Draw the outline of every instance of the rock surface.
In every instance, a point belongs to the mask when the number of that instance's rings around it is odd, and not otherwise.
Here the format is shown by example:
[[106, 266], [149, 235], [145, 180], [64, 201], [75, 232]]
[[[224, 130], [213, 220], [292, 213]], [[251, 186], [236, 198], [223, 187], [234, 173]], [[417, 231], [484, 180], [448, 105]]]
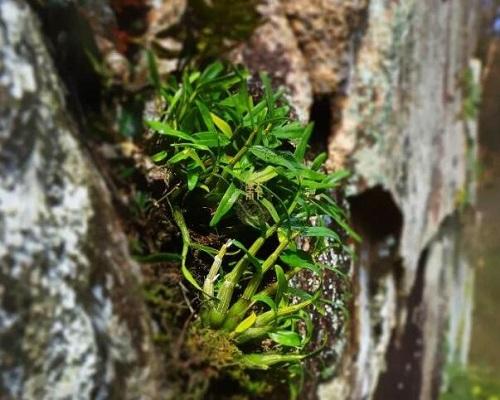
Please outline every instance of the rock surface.
[[159, 358], [154, 352], [148, 315], [141, 300], [137, 267], [129, 258], [124, 237], [113, 214], [108, 192], [75, 137], [76, 127], [68, 116], [60, 84], [49, 56], [35, 15], [23, 0], [0, 1], [0, 342], [0, 398], [5, 399], [58, 399], [119, 398], [140, 399], [157, 398], [161, 392], [158, 377]]
[[[314, 98], [327, 98], [331, 109], [314, 118], [328, 120], [330, 168], [347, 167], [354, 172], [349, 190], [353, 224], [365, 240], [357, 248], [358, 257], [351, 265], [354, 298], [351, 307], [350, 332], [335, 349], [334, 378], [320, 386], [317, 396], [322, 399], [436, 399], [446, 363], [466, 363], [470, 329], [472, 273], [465, 253], [461, 209], [475, 198], [473, 166], [476, 149], [476, 125], [464, 115], [464, 103], [470, 95], [466, 78], [475, 46], [479, 0], [440, 1], [436, 0], [293, 0], [266, 0], [262, 9], [266, 22], [229, 57], [246, 64], [252, 71], [268, 71], [275, 83], [284, 85], [300, 119], [307, 121]], [[23, 0], [4, 0], [0, 2], [0, 334], [0, 389], [2, 398], [164, 398], [159, 371], [160, 356], [154, 353], [150, 323], [139, 293], [140, 274], [127, 253], [125, 241], [110, 205], [108, 192], [75, 137], [78, 129], [68, 115], [62, 90], [33, 13]], [[71, 0], [52, 3], [75, 6], [85, 16], [98, 48], [111, 71], [114, 84], [134, 86], [123, 48], [123, 36], [117, 35], [116, 2]], [[180, 21], [186, 2], [181, 0], [169, 4], [150, 0], [145, 37], [150, 44], [160, 38], [168, 53], [161, 70], [168, 73], [177, 63], [179, 44], [163, 34]]]
[[287, 90], [286, 95], [301, 121], [307, 121], [312, 103], [312, 91], [310, 79], [307, 72], [304, 54], [300, 51], [297, 41], [285, 15], [284, 8], [277, 0], [265, 0], [260, 10], [265, 22], [257, 29], [249, 40], [233, 51], [229, 58], [234, 62], [242, 63], [254, 73], [267, 72], [276, 86], [283, 85]]
[[[372, 0], [368, 8], [367, 25], [351, 75], [339, 125], [330, 138], [330, 167], [347, 166], [355, 171], [351, 192], [356, 203], [357, 227], [365, 238], [359, 250], [360, 258], [353, 266], [353, 279], [360, 292], [354, 304], [355, 344], [347, 355], [349, 367], [341, 372], [338, 379], [320, 388], [321, 398], [391, 398], [422, 399], [437, 398], [443, 369], [449, 359], [443, 348], [456, 349], [460, 355], [456, 361], [465, 363], [470, 330], [472, 273], [460, 240], [459, 210], [465, 201], [473, 201], [474, 187], [473, 166], [476, 149], [476, 126], [464, 116], [464, 103], [469, 95], [463, 83], [475, 46], [478, 15], [474, 1], [440, 2], [431, 0], [391, 2]], [[336, 396], [335, 389], [343, 383], [353, 389], [345, 396]]]
[[291, 27], [297, 39], [299, 47], [303, 53], [315, 95], [320, 94], [330, 93], [342, 90], [342, 86], [348, 79], [351, 67], [355, 62], [356, 49], [363, 34], [368, 0], [313, 0], [309, 1], [283, 0], [283, 6]]

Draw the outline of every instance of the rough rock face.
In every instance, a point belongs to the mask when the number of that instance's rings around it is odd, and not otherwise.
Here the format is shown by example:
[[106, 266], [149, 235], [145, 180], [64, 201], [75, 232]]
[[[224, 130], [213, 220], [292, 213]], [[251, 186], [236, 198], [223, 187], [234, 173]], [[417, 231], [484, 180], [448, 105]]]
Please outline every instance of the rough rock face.
[[138, 269], [128, 257], [125, 240], [113, 216], [107, 191], [74, 137], [76, 128], [67, 114], [61, 88], [40, 33], [38, 21], [23, 0], [0, 1], [0, 342], [0, 395], [3, 399], [124, 398], [156, 398], [161, 391], [157, 383], [158, 361], [153, 351], [148, 315], [140, 299]]
[[288, 89], [287, 95], [291, 104], [295, 109], [301, 121], [307, 121], [309, 117], [309, 112], [312, 102], [312, 92], [310, 80], [307, 71], [304, 56], [300, 51], [295, 37], [285, 15], [283, 6], [276, 0], [265, 0], [260, 9], [265, 21], [254, 33], [251, 38], [232, 53], [230, 57], [234, 62], [243, 63], [253, 72], [268, 72], [276, 85], [282, 85]]
[[[391, 2], [372, 0], [368, 8], [367, 26], [351, 76], [339, 128], [332, 134], [329, 146], [331, 167], [348, 166], [356, 172], [352, 187], [354, 223], [365, 239], [359, 249], [360, 257], [353, 267], [353, 279], [359, 291], [354, 310], [356, 343], [347, 356], [351, 365], [340, 373], [340, 377], [319, 389], [323, 398], [395, 398], [422, 399], [435, 398], [439, 390], [441, 370], [447, 360], [443, 348], [457, 349], [459, 362], [465, 362], [470, 324], [472, 275], [461, 243], [458, 211], [464, 198], [473, 199], [474, 186], [472, 170], [476, 147], [476, 126], [464, 117], [463, 104], [468, 94], [463, 83], [475, 45], [478, 18], [474, 1], [441, 2], [432, 0]], [[352, 390], [344, 396], [335, 395], [335, 389], [348, 383]]]
[[[474, 198], [473, 164], [476, 148], [476, 124], [465, 119], [463, 104], [469, 94], [464, 83], [475, 41], [478, 0], [441, 1], [437, 0], [267, 0], [262, 11], [267, 21], [230, 56], [256, 71], [268, 70], [276, 84], [284, 84], [301, 120], [308, 119], [313, 96], [335, 96], [333, 112], [338, 116], [329, 139], [329, 168], [348, 167], [355, 173], [349, 190], [353, 224], [364, 239], [351, 266], [354, 295], [349, 334], [335, 349], [334, 379], [321, 385], [317, 394], [320, 399], [429, 399], [437, 396], [445, 363], [467, 361], [473, 276], [464, 249], [463, 225], [459, 209]], [[0, 342], [0, 398], [165, 398], [158, 382], [159, 361], [153, 351], [149, 321], [138, 291], [139, 272], [129, 258], [104, 185], [75, 138], [76, 127], [68, 117], [62, 91], [33, 14], [23, 0], [0, 0]], [[98, 48], [118, 85], [134, 83], [117, 32], [117, 20], [110, 2], [67, 0], [48, 3], [76, 7], [85, 16]], [[152, 0], [140, 3], [152, 6], [142, 20], [149, 22], [144, 38], [170, 52], [161, 67], [164, 73], [175, 67], [179, 44], [163, 33], [180, 20], [186, 1], [163, 2]]]
[[339, 90], [348, 78], [350, 68], [355, 62], [356, 47], [362, 36], [368, 0], [314, 0], [310, 1], [282, 0], [283, 6], [291, 27], [297, 38], [298, 44], [304, 56], [311, 81], [315, 94], [331, 93]]

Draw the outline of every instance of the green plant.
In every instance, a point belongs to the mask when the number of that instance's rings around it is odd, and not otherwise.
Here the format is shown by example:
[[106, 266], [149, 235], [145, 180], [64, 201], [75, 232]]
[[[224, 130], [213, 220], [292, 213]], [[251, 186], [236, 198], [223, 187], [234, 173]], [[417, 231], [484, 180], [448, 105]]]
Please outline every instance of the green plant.
[[480, 104], [481, 102], [481, 87], [479, 83], [475, 80], [473, 69], [469, 67], [465, 69], [461, 77], [460, 83], [462, 88], [463, 95], [462, 106], [462, 115], [466, 120], [470, 120], [475, 121], [478, 117]]
[[446, 370], [446, 384], [440, 395], [440, 400], [500, 400], [500, 385], [497, 379], [487, 370], [482, 368], [472, 367], [465, 368], [464, 366], [456, 364], [450, 364]]
[[[342, 230], [355, 237], [345, 220], [344, 212], [332, 199], [331, 191], [348, 175], [344, 170], [327, 175], [321, 170], [327, 154], [321, 154], [308, 163], [305, 158], [308, 141], [314, 126], [291, 121], [289, 108], [280, 91], [274, 92], [267, 77], [262, 74], [263, 96], [257, 101], [249, 94], [248, 72], [242, 68], [225, 67], [220, 63], [211, 64], [203, 71], [186, 71], [178, 82], [173, 76], [165, 85], [157, 80], [153, 64], [152, 78], [167, 106], [157, 120], [146, 123], [154, 135], [154, 161], [171, 172], [173, 178], [165, 197], [182, 237], [181, 270], [186, 280], [203, 294], [199, 320], [203, 327], [222, 332], [242, 350], [235, 361], [244, 368], [266, 369], [280, 365], [290, 365], [294, 374], [299, 375], [293, 367], [307, 356], [306, 350], [313, 328], [308, 308], [321, 305], [321, 277], [325, 268], [333, 268], [319, 262], [319, 256], [330, 248], [345, 248], [338, 232]], [[318, 277], [317, 291], [310, 293], [300, 290], [291, 283], [294, 277], [306, 269]], [[216, 235], [219, 244], [216, 248], [194, 238], [201, 235]], [[297, 241], [307, 245], [308, 252], [302, 250]]]

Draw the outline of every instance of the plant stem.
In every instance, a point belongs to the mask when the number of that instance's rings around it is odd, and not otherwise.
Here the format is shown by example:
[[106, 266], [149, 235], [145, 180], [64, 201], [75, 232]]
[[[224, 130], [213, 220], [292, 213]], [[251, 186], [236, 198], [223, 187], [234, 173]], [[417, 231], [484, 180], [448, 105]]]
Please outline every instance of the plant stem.
[[186, 280], [190, 283], [196, 288], [201, 291], [202, 290], [199, 284], [198, 284], [186, 265], [187, 256], [191, 242], [188, 229], [183, 215], [181, 210], [179, 206], [173, 206], [169, 203], [171, 207], [173, 218], [180, 230], [183, 243], [181, 257], [181, 270]]
[[223, 326], [224, 330], [231, 331], [235, 328], [246, 312], [251, 303], [251, 300], [253, 296], [258, 289], [262, 281], [264, 275], [269, 269], [273, 267], [281, 254], [288, 246], [290, 242], [298, 236], [298, 232], [294, 232], [291, 236], [281, 241], [280, 243], [274, 251], [264, 262], [261, 267], [261, 271], [257, 274], [255, 274], [248, 284], [243, 294], [229, 310]]
[[214, 296], [214, 282], [216, 278], [222, 264], [223, 257], [224, 257], [229, 247], [231, 246], [232, 242], [231, 240], [228, 240], [221, 248], [215, 257], [212, 265], [210, 270], [205, 279], [203, 289], [205, 296], [208, 300]]
[[267, 229], [265, 233], [254, 241], [254, 242], [248, 250], [248, 254], [245, 254], [238, 262], [232, 271], [227, 274], [219, 290], [218, 297], [219, 301], [215, 308], [210, 311], [210, 323], [213, 328], [217, 328], [221, 326], [224, 320], [231, 301], [234, 290], [249, 262], [252, 256], [255, 256], [258, 251], [269, 237], [270, 237], [278, 230], [278, 225], [276, 224]]

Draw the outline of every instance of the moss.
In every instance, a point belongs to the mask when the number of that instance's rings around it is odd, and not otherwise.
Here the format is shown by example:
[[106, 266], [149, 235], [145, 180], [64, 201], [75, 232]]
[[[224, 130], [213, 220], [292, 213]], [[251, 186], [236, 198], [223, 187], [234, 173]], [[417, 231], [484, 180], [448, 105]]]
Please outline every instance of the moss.
[[440, 396], [440, 400], [500, 400], [500, 382], [492, 376], [490, 372], [484, 369], [471, 367], [465, 368], [459, 365], [450, 365], [447, 369], [446, 375], [447, 383]]
[[462, 118], [473, 121], [477, 119], [479, 113], [479, 109], [481, 101], [481, 87], [475, 78], [475, 75], [473, 69], [469, 67], [464, 70], [460, 79], [460, 85], [462, 89], [463, 100], [462, 101]]

